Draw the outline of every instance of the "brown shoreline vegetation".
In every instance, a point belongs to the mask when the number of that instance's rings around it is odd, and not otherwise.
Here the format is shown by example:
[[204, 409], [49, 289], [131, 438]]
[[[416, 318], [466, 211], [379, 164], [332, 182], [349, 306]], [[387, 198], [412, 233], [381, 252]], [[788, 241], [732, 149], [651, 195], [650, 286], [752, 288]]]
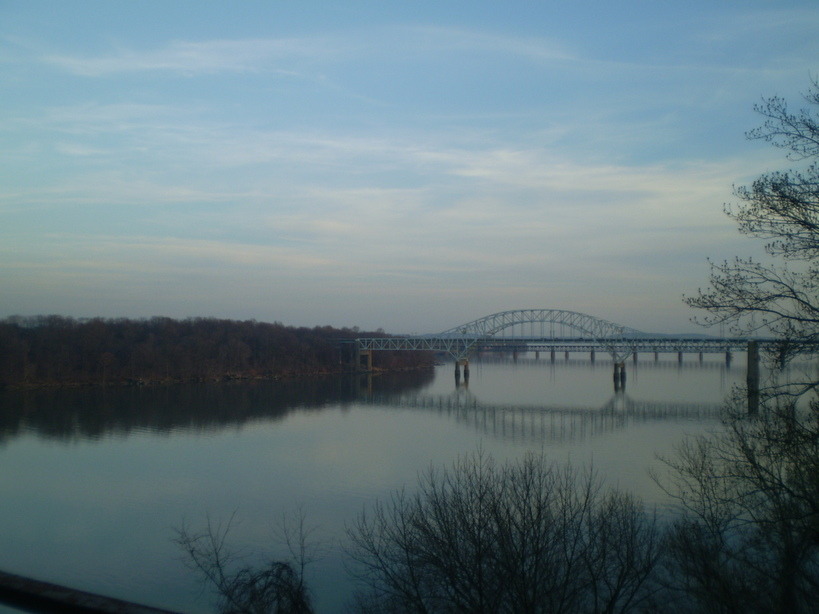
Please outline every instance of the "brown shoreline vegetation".
[[[356, 338], [389, 336], [382, 331], [364, 332], [356, 328], [310, 327], [290, 327], [278, 322], [270, 323], [209, 318], [191, 318], [180, 320], [163, 317], [144, 319], [77, 319], [55, 315], [42, 316], [14, 316], [0, 320], [0, 388], [19, 389], [100, 386], [137, 386], [205, 382], [289, 379], [343, 374], [350, 371], [351, 341]], [[374, 357], [374, 372], [385, 372], [432, 368], [434, 356], [426, 352], [378, 352]]]

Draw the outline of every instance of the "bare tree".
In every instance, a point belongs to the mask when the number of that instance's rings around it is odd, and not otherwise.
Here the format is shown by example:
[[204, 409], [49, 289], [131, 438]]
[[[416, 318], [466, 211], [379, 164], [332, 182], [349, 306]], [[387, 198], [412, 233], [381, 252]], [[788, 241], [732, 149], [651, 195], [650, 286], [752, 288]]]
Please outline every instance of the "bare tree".
[[819, 611], [816, 596], [819, 592], [819, 415], [816, 405], [799, 413], [791, 401], [781, 399], [753, 419], [744, 414], [742, 401], [736, 401], [726, 420], [726, 429], [718, 434], [686, 440], [679, 448], [677, 457], [666, 461], [673, 472], [664, 487], [682, 504], [684, 515], [669, 533], [668, 546], [674, 584], [700, 612], [778, 612], [790, 614]]
[[[744, 394], [739, 390], [728, 407], [723, 433], [685, 441], [676, 458], [666, 461], [672, 474], [663, 486], [680, 501], [684, 514], [669, 535], [670, 577], [693, 611], [720, 612], [817, 612], [819, 588], [819, 403], [814, 395], [819, 382], [814, 371], [797, 378], [774, 369], [774, 377], [762, 391], [761, 410], [750, 417], [744, 410]], [[812, 108], [792, 113], [783, 99], [773, 96], [754, 108], [766, 118], [761, 127], [748, 133], [749, 138], [765, 140], [787, 151], [787, 159], [798, 166], [792, 170], [762, 174], [751, 186], [734, 189], [741, 203], [726, 209], [743, 234], [765, 239], [771, 264], [743, 258], [713, 266], [710, 287], [686, 302], [708, 312], [705, 323], [728, 322], [738, 331], [777, 337], [773, 367], [781, 366], [794, 357], [816, 356], [819, 339], [819, 116], [819, 83], [814, 80], [805, 100]]]
[[450, 469], [431, 469], [421, 476], [416, 492], [396, 491], [387, 503], [377, 503], [363, 512], [349, 531], [354, 572], [365, 588], [358, 603], [361, 611], [386, 612], [512, 612], [631, 612], [648, 609], [656, 588], [652, 575], [660, 555], [659, 533], [653, 515], [646, 514], [639, 502], [622, 493], [605, 490], [592, 471], [581, 474], [570, 468], [549, 463], [541, 456], [531, 455], [519, 462], [499, 466], [488, 456], [481, 452], [459, 459]]
[[740, 203], [725, 207], [727, 215], [736, 221], [741, 233], [766, 240], [766, 252], [780, 263], [763, 263], [750, 258], [712, 264], [709, 288], [699, 291], [697, 296], [685, 298], [689, 305], [706, 310], [705, 324], [730, 323], [737, 332], [775, 336], [781, 340], [778, 359], [783, 360], [806, 352], [814, 353], [819, 337], [819, 182], [819, 83], [815, 79], [804, 98], [809, 107], [792, 113], [784, 99], [774, 96], [754, 107], [765, 119], [763, 125], [747, 134], [750, 139], [764, 140], [788, 152], [786, 158], [796, 166], [792, 170], [764, 173], [750, 186], [736, 187], [734, 192]]
[[304, 571], [310, 560], [304, 516], [300, 513], [295, 527], [290, 526], [286, 518], [282, 520], [282, 531], [289, 553], [288, 560], [272, 560], [261, 566], [246, 565], [242, 556], [228, 545], [227, 538], [235, 513], [227, 523], [213, 523], [209, 517], [205, 528], [194, 532], [184, 526], [178, 529], [175, 541], [185, 553], [185, 563], [201, 575], [206, 582], [216, 589], [219, 598], [218, 609], [224, 614], [310, 614], [313, 610], [304, 578]]

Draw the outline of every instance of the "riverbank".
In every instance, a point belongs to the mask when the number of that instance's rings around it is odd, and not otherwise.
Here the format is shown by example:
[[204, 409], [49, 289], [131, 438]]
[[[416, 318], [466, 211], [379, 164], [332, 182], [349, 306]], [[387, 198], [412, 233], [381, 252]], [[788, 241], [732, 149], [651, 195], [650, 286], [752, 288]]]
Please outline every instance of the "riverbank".
[[[85, 380], [69, 381], [39, 381], [0, 385], [0, 390], [16, 390], [14, 391], [61, 389], [98, 388], [157, 387], [191, 384], [207, 384], [253, 382], [282, 382], [348, 375], [356, 375], [355, 371], [346, 368], [333, 370], [319, 370], [293, 371], [267, 375], [251, 374], [227, 374], [220, 376], [181, 378], [169, 378], [129, 379], [98, 382]], [[367, 373], [357, 373], [377, 376], [396, 373], [432, 371], [437, 363], [431, 362], [411, 366], [388, 368], [375, 368]]]

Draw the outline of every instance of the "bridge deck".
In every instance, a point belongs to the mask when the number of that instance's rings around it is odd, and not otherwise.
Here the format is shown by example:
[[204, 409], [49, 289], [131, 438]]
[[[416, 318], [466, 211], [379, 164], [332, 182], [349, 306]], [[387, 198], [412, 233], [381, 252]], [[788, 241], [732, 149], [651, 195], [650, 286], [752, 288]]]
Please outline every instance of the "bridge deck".
[[[746, 338], [659, 337], [654, 337], [631, 339], [598, 339], [526, 337], [500, 338], [415, 336], [409, 337], [363, 338], [355, 340], [360, 350], [396, 350], [450, 352], [493, 350], [524, 350], [589, 351], [594, 350], [632, 354], [636, 352], [689, 352], [720, 353], [746, 350], [750, 340]], [[763, 344], [772, 343], [772, 340], [759, 340]]]

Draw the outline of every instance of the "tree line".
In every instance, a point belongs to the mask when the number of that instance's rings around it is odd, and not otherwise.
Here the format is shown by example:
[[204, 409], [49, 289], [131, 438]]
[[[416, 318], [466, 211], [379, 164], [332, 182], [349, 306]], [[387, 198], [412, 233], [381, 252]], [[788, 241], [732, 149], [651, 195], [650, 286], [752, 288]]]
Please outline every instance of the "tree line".
[[[361, 337], [386, 336], [383, 331], [363, 332], [355, 328], [335, 328], [330, 326], [292, 327], [281, 324], [208, 318], [173, 319], [164, 317], [145, 319], [77, 319], [55, 315], [26, 317], [16, 316], [0, 320], [0, 386], [13, 387], [144, 384], [163, 382], [216, 381], [229, 379], [278, 378], [307, 375], [341, 373], [348, 369], [352, 340]], [[420, 352], [378, 352], [374, 357], [374, 369], [393, 370], [425, 367], [432, 365], [432, 355]]]

